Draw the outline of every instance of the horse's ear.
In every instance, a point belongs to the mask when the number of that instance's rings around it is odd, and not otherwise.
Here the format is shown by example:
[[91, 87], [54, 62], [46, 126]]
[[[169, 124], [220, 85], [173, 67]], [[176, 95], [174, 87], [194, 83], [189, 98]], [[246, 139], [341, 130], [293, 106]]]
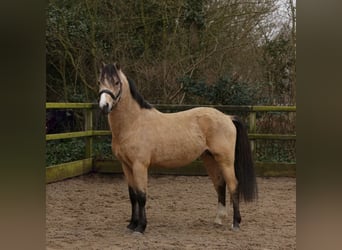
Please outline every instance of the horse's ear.
[[103, 61], [101, 61], [99, 71], [101, 72], [105, 66], [107, 64]]
[[115, 61], [114, 65], [117, 70], [121, 70], [120, 64], [116, 62]]

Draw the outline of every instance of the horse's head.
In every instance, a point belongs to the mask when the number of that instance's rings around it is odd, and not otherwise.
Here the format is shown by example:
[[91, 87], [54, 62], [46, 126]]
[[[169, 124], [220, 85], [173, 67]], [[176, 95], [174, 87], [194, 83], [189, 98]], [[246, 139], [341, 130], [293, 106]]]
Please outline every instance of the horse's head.
[[99, 83], [99, 106], [103, 113], [107, 114], [111, 112], [113, 108], [119, 101], [121, 97], [122, 91], [122, 82], [119, 75], [120, 67], [116, 64], [103, 64], [100, 70]]

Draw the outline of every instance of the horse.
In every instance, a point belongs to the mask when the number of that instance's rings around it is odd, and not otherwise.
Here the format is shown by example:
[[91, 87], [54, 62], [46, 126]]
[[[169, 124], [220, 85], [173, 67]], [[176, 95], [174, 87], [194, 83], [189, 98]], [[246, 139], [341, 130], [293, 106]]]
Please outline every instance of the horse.
[[203, 160], [204, 165], [218, 195], [217, 213], [214, 222], [222, 225], [222, 219], [226, 217], [228, 212], [226, 208], [226, 185], [230, 194], [230, 200], [233, 205], [233, 222], [231, 227], [234, 231], [239, 229], [241, 218], [239, 207], [240, 197], [246, 202], [257, 200], [257, 185], [250, 145], [248, 139], [246, 127], [238, 117], [226, 115], [214, 108], [200, 107], [174, 113], [162, 113], [145, 100], [137, 90], [133, 81], [124, 74], [118, 63], [103, 64], [100, 68], [99, 79], [99, 107], [107, 117], [112, 136], [112, 152], [121, 163], [127, 184], [131, 208], [131, 216], [127, 228], [134, 232], [144, 234], [147, 224], [145, 207], [147, 198], [148, 168], [154, 166], [169, 168], [185, 166], [198, 158]]

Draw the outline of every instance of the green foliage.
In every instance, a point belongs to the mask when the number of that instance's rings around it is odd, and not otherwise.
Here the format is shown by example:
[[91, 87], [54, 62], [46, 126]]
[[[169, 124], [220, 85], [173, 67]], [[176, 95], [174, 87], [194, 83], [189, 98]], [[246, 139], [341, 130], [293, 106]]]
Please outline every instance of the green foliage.
[[85, 155], [85, 144], [84, 140], [75, 138], [76, 139], [63, 140], [51, 141], [47, 141], [46, 146], [46, 165], [48, 166], [78, 160], [83, 159]]
[[205, 23], [204, 5], [204, 1], [202, 0], [186, 0], [185, 3], [184, 19], [186, 25], [190, 26], [192, 24], [196, 24], [197, 27], [200, 28], [204, 27]]
[[255, 91], [248, 84], [236, 81], [227, 76], [218, 79], [218, 81], [210, 85], [205, 83], [204, 81], [196, 81], [188, 77], [185, 77], [179, 80], [184, 84], [184, 89], [186, 93], [203, 98], [205, 102], [210, 104], [233, 105], [248, 105], [252, 104], [255, 100]]
[[113, 159], [113, 154], [111, 148], [111, 136], [105, 136], [107, 137], [96, 138], [96, 140], [94, 140], [93, 155], [95, 158], [96, 159], [102, 160], [105, 159]]
[[295, 142], [289, 141], [279, 141], [275, 140], [271, 141], [262, 140], [258, 140], [256, 144], [257, 161], [268, 162], [285, 162], [292, 163], [296, 162]]
[[[80, 138], [75, 138], [73, 139], [57, 140], [51, 141], [47, 141], [46, 146], [46, 166], [49, 166], [57, 164], [84, 159], [85, 155], [85, 143], [84, 139]], [[95, 138], [93, 144], [93, 156], [97, 159], [112, 159], [113, 155], [111, 149], [111, 136], [106, 136], [108, 137]]]

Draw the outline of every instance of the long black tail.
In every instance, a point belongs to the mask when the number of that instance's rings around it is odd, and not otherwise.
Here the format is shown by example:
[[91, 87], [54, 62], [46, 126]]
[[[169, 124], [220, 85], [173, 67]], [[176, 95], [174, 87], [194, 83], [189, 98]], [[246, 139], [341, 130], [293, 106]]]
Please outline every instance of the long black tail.
[[257, 199], [258, 193], [256, 179], [255, 171], [253, 162], [251, 149], [246, 128], [242, 122], [238, 117], [234, 116], [232, 120], [237, 130], [237, 134], [235, 152], [235, 160], [234, 165], [235, 173], [238, 183], [239, 196], [243, 198], [247, 202], [253, 201]]

